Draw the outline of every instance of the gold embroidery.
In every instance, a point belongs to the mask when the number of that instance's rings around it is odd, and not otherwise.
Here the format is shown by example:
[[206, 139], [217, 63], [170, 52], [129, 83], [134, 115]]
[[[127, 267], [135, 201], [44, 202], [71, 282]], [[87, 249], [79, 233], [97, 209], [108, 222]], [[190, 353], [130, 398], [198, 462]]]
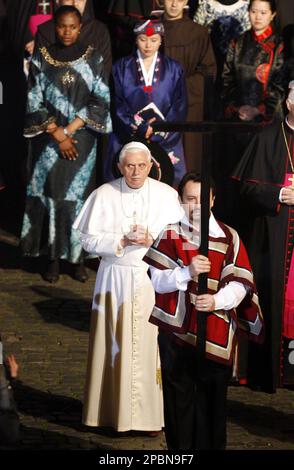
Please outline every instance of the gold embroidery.
[[162, 376], [160, 364], [160, 358], [159, 347], [157, 343], [157, 356], [156, 373], [156, 383], [162, 390]]
[[41, 131], [45, 131], [46, 130], [48, 125], [56, 121], [56, 118], [52, 116], [53, 117], [47, 118], [49, 119], [39, 125], [32, 125], [31, 127], [27, 128], [24, 129], [24, 135], [36, 134], [37, 133]]
[[57, 67], [74, 66], [84, 60], [87, 60], [88, 58], [92, 53], [94, 49], [92, 46], [89, 46], [84, 54], [79, 58], [73, 61], [60, 61], [53, 58], [49, 53], [46, 47], [44, 47], [40, 48], [40, 51], [44, 58], [49, 64], [54, 66]]
[[68, 71], [60, 78], [63, 84], [63, 85], [68, 86], [75, 82], [75, 76]]
[[161, 368], [157, 368], [156, 371], [156, 382], [161, 388], [162, 386], [162, 379]]
[[87, 124], [94, 129], [96, 129], [98, 131], [105, 129], [105, 126], [101, 124], [96, 123], [95, 121], [88, 118], [81, 117], [82, 120]]

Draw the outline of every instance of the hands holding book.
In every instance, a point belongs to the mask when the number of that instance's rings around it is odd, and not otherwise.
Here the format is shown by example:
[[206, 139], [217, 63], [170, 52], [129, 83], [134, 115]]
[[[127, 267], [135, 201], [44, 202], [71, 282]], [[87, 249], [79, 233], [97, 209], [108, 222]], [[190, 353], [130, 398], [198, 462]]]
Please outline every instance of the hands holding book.
[[159, 120], [164, 120], [164, 117], [161, 112], [156, 105], [152, 102], [142, 109], [137, 112], [134, 116], [134, 123], [131, 124], [132, 129], [139, 135], [145, 139], [149, 139], [153, 133], [153, 129], [151, 125], [154, 121]]

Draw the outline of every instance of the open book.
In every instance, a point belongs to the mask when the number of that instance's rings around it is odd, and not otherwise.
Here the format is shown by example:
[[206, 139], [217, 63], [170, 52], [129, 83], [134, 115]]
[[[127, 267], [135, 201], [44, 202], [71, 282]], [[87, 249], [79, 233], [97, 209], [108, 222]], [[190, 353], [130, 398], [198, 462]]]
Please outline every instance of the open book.
[[138, 115], [141, 117], [144, 122], [153, 118], [156, 118], [156, 120], [165, 120], [164, 116], [154, 102], [152, 102], [137, 112], [136, 115]]
[[[136, 125], [140, 125], [143, 122], [149, 121], [150, 119], [155, 118], [157, 121], [160, 120], [164, 121], [165, 119], [164, 115], [161, 112], [154, 102], [152, 102], [137, 112], [134, 118]], [[166, 138], [168, 134], [164, 132], [155, 132], [155, 134], [160, 135], [164, 138]]]

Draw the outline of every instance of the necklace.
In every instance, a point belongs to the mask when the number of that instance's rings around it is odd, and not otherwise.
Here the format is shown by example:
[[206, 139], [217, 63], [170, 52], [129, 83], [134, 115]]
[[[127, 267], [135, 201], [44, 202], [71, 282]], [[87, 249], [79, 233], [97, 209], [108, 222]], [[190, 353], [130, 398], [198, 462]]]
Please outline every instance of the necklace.
[[131, 228], [134, 226], [138, 225], [138, 222], [147, 221], [147, 226], [146, 230], [148, 234], [148, 221], [149, 217], [150, 199], [150, 183], [148, 178], [147, 181], [148, 186], [147, 190], [147, 206], [145, 210], [145, 204], [141, 204], [140, 210], [141, 214], [137, 214], [137, 205], [135, 199], [135, 197], [139, 196], [139, 193], [136, 194], [135, 190], [131, 193], [133, 197], [133, 202], [134, 210], [133, 210], [130, 215], [127, 210], [124, 203], [123, 192], [123, 178], [121, 178], [120, 183], [120, 188], [121, 202], [122, 212], [125, 217], [129, 219], [132, 218], [132, 223]]
[[292, 177], [288, 179], [291, 181], [291, 186], [294, 187], [294, 168], [292, 159], [291, 155], [290, 150], [286, 136], [284, 127], [284, 123], [282, 121], [282, 127], [283, 135], [285, 143], [287, 150], [289, 160], [291, 168], [292, 173]]
[[71, 61], [60, 61], [56, 59], [53, 58], [48, 51], [46, 47], [44, 47], [40, 48], [40, 51], [46, 62], [56, 67], [64, 67], [68, 66], [72, 67], [86, 60], [90, 57], [94, 50], [93, 46], [89, 46], [84, 54], [79, 58], [75, 60]]

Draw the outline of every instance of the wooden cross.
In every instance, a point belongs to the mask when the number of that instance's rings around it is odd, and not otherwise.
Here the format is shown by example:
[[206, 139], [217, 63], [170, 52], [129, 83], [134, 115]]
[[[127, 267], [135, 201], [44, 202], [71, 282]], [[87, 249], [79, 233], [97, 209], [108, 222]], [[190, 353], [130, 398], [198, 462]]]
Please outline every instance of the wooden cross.
[[[208, 247], [209, 223], [210, 211], [209, 207], [210, 189], [210, 178], [212, 162], [212, 135], [218, 133], [225, 131], [236, 132], [260, 132], [264, 127], [263, 123], [231, 122], [167, 122], [160, 121], [152, 123], [154, 132], [199, 132], [204, 133], [202, 162], [201, 171], [201, 244], [198, 251], [204, 256], [208, 256]], [[197, 332], [196, 355], [198, 359], [198, 370], [206, 366], [205, 360], [206, 342], [206, 331], [207, 313], [198, 311], [197, 314]], [[198, 281], [198, 294], [202, 294], [207, 293], [208, 288], [207, 273], [199, 274]], [[204, 96], [210, 96], [207, 92]]]

